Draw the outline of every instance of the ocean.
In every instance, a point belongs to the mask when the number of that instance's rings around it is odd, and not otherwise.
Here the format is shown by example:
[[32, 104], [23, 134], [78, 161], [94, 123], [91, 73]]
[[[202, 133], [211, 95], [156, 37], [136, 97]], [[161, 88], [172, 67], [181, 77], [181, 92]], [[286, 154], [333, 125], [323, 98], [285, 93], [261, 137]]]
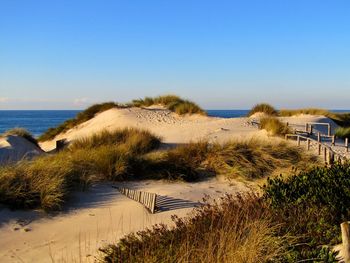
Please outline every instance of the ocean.
[[[34, 136], [38, 136], [45, 132], [48, 128], [55, 127], [63, 122], [68, 119], [73, 118], [81, 111], [78, 110], [0, 110], [0, 134], [10, 129], [17, 127], [21, 127], [26, 129], [31, 132]], [[249, 110], [207, 110], [208, 115], [213, 117], [230, 118], [234, 118], [246, 116]], [[334, 112], [350, 112], [347, 110], [337, 110]]]

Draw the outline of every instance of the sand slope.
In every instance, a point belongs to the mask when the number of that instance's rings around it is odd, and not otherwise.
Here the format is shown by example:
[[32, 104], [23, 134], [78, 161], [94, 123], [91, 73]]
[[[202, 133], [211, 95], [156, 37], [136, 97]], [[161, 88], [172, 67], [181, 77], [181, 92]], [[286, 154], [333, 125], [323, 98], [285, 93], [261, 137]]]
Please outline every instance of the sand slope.
[[5, 137], [0, 137], [0, 164], [3, 164], [11, 162], [16, 162], [23, 159], [29, 159], [33, 157], [38, 155], [43, 154], [43, 151], [37, 146], [20, 136], [10, 135]]
[[69, 205], [70, 209], [51, 216], [33, 211], [10, 211], [4, 208], [0, 212], [0, 262], [80, 262], [92, 262], [100, 246], [113, 242], [124, 235], [133, 231], [141, 230], [156, 223], [162, 223], [171, 224], [171, 215], [175, 214], [183, 216], [190, 212], [197, 203], [207, 194], [215, 198], [227, 193], [247, 192], [248, 188], [242, 183], [237, 182], [230, 184], [213, 179], [206, 181], [194, 183], [170, 183], [158, 181], [129, 182], [117, 185], [156, 193], [169, 200], [169, 204], [162, 205], [163, 212], [150, 214], [138, 203], [125, 197], [109, 184], [100, 184], [93, 187], [86, 193], [77, 193]]

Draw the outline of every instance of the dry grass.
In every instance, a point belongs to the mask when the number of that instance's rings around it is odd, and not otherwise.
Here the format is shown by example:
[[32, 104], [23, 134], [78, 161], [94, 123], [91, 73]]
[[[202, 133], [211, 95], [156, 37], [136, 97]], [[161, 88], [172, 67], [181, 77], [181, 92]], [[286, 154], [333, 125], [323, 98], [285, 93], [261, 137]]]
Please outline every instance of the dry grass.
[[343, 127], [350, 126], [350, 113], [335, 113], [325, 109], [313, 108], [307, 108], [303, 109], [299, 109], [291, 110], [284, 109], [280, 110], [279, 115], [285, 117], [297, 115], [302, 114], [318, 115], [322, 115], [331, 119], [336, 123], [341, 126]]
[[230, 196], [223, 197], [220, 203], [207, 204], [203, 207], [198, 209], [192, 216], [182, 219], [174, 217], [176, 227], [170, 228], [163, 225], [155, 226], [151, 229], [126, 236], [116, 245], [110, 245], [101, 249], [102, 259], [106, 262], [179, 262], [240, 263], [266, 262], [277, 258], [281, 255], [285, 248], [283, 244], [284, 239], [275, 235], [277, 228], [273, 225], [266, 208], [258, 197], [254, 195], [232, 197]]
[[335, 134], [338, 137], [343, 139], [347, 138], [350, 139], [350, 127], [340, 127], [336, 129]]
[[107, 103], [96, 104], [89, 107], [85, 110], [81, 112], [74, 118], [66, 121], [57, 127], [53, 128], [50, 128], [38, 138], [39, 141], [43, 141], [50, 140], [54, 138], [59, 134], [68, 130], [82, 123], [91, 119], [98, 113], [105, 111], [109, 109], [119, 107], [117, 108], [123, 107], [125, 106], [112, 102], [105, 102]]
[[160, 96], [152, 98], [150, 97], [146, 97], [143, 99], [133, 100], [131, 105], [137, 107], [146, 107], [154, 105], [162, 105], [166, 107], [168, 109], [180, 115], [187, 114], [197, 114], [206, 115], [206, 112], [202, 109], [195, 103], [191, 101], [187, 100], [185, 100], [175, 95], [163, 95], [165, 96]]
[[269, 104], [265, 103], [261, 103], [256, 105], [249, 111], [248, 116], [251, 116], [256, 113], [264, 113], [268, 115], [275, 116], [278, 114], [277, 110], [272, 106]]
[[37, 140], [34, 137], [29, 131], [23, 128], [21, 128], [17, 127], [9, 130], [4, 133], [3, 136], [7, 136], [14, 135], [22, 137], [26, 139], [32, 143], [39, 147]]
[[277, 136], [283, 136], [286, 134], [291, 133], [291, 132], [288, 126], [275, 117], [264, 117], [260, 119], [259, 129], [265, 129], [270, 135]]

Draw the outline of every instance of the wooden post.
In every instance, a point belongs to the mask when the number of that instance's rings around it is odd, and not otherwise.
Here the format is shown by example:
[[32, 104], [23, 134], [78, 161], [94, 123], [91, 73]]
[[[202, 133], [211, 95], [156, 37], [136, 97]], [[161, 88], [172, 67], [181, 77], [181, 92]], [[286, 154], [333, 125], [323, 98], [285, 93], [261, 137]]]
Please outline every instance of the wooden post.
[[321, 136], [319, 131], [317, 134], [317, 141], [320, 142], [321, 142]]
[[156, 199], [157, 195], [155, 194], [153, 194], [152, 204], [151, 211], [153, 214], [155, 211], [156, 203]]
[[313, 125], [310, 125], [310, 135], [314, 134], [313, 133]]
[[324, 161], [327, 162], [327, 149], [328, 148], [324, 147]]
[[300, 145], [300, 138], [301, 137], [297, 136], [297, 143], [299, 147]]
[[311, 140], [309, 139], [307, 139], [307, 150], [310, 150], [310, 144]]
[[306, 123], [305, 126], [305, 130], [307, 133], [309, 129], [308, 128], [308, 123]]
[[348, 143], [348, 138], [345, 138], [345, 142], [346, 152], [350, 151], [349, 150]]
[[318, 143], [318, 155], [321, 155], [321, 143]]
[[349, 242], [350, 236], [349, 225], [347, 221], [342, 223], [341, 224], [342, 244], [343, 248], [342, 250], [343, 258], [345, 262], [345, 263], [349, 263], [350, 261], [350, 240]]
[[332, 135], [332, 145], [335, 146], [335, 135]]
[[331, 136], [331, 126], [332, 125], [328, 124], [328, 136]]
[[334, 153], [331, 151], [329, 151], [329, 162], [328, 162], [330, 165], [334, 163]]

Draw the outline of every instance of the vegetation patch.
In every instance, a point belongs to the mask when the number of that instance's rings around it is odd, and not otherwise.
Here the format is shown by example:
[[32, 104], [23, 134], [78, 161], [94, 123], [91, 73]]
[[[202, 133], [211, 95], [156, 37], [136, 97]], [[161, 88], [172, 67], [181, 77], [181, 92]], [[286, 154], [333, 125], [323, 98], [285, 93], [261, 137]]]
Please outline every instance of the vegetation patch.
[[107, 110], [112, 108], [116, 108], [125, 107], [121, 105], [114, 102], [105, 102], [107, 103], [96, 104], [89, 107], [85, 110], [79, 113], [78, 114], [75, 118], [67, 120], [57, 127], [53, 128], [50, 128], [38, 138], [38, 141], [43, 141], [50, 140], [54, 138], [59, 134], [64, 132], [76, 126], [93, 118], [96, 114]]
[[319, 167], [284, 178], [280, 177], [269, 179], [262, 189], [263, 193], [260, 197], [253, 194], [241, 195], [234, 197], [226, 194], [219, 203], [213, 202], [206, 202], [204, 206], [196, 210], [193, 215], [182, 219], [174, 217], [175, 226], [171, 228], [163, 225], [157, 225], [150, 229], [127, 235], [118, 242], [101, 248], [101, 259], [105, 262], [249, 262], [323, 262], [327, 263], [338, 262], [337, 253], [332, 251], [332, 246], [341, 242], [339, 223], [349, 220], [350, 212], [350, 163], [346, 164], [336, 164], [330, 167]]
[[256, 113], [265, 113], [265, 114], [273, 116], [277, 116], [278, 115], [278, 111], [272, 106], [269, 104], [265, 103], [262, 103], [255, 105], [250, 111], [247, 116], [251, 116]]
[[185, 100], [175, 95], [166, 95], [164, 96], [160, 96], [152, 98], [153, 97], [146, 97], [143, 99], [133, 100], [131, 104], [132, 106], [137, 107], [148, 107], [154, 105], [161, 105], [174, 112], [180, 115], [189, 114], [197, 114], [206, 115], [206, 112], [202, 109], [195, 103], [191, 101], [187, 100]]
[[264, 117], [260, 119], [259, 128], [261, 129], [265, 129], [270, 135], [277, 136], [283, 136], [286, 134], [291, 133], [290, 129], [289, 128], [285, 123], [281, 122], [278, 118], [274, 117]]
[[301, 109], [289, 110], [283, 109], [279, 111], [279, 115], [283, 117], [293, 116], [301, 114], [320, 115], [322, 115], [329, 118], [339, 125], [343, 127], [350, 126], [350, 113], [335, 113], [328, 110], [315, 108], [304, 108], [306, 109]]
[[350, 127], [338, 127], [335, 132], [335, 135], [339, 138], [345, 139], [346, 138], [350, 139]]
[[18, 136], [25, 138], [25, 139], [39, 147], [37, 140], [34, 137], [29, 131], [23, 128], [14, 128], [7, 131], [2, 135], [5, 136], [9, 136], [13, 135]]

